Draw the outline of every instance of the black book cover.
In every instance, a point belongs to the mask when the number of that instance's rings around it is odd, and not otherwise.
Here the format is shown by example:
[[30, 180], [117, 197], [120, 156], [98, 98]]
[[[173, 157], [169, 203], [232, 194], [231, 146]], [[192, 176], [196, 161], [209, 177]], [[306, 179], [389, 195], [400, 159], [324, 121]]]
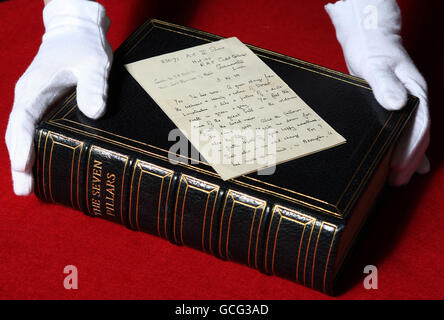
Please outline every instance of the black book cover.
[[129, 228], [157, 235], [177, 244], [190, 246], [224, 259], [242, 263], [266, 273], [278, 275], [329, 294], [333, 293], [334, 279], [356, 235], [385, 180], [392, 146], [418, 104], [418, 98], [409, 97], [408, 105], [400, 112], [387, 112], [376, 101], [367, 83], [361, 79], [253, 46], [249, 47], [329, 124], [347, 140], [346, 144], [278, 165], [274, 174], [266, 176], [253, 173], [226, 181], [221, 180], [211, 166], [202, 161], [191, 162], [191, 156], [182, 158], [178, 163], [169, 161], [170, 148], [176, 141], [168, 141], [169, 132], [176, 127], [126, 70], [124, 64], [221, 39], [215, 35], [153, 19], [141, 25], [116, 51], [109, 81], [109, 93], [106, 116], [98, 120], [88, 119], [77, 109], [75, 91], [41, 121], [35, 133], [36, 162], [35, 166], [36, 194], [44, 200], [72, 206], [92, 216], [98, 216], [124, 225]]

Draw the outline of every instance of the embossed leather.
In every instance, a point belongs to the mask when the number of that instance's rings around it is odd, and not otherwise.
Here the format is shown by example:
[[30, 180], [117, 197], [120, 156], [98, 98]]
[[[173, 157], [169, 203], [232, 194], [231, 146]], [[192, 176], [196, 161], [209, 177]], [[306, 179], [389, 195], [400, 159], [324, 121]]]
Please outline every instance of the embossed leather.
[[[418, 98], [410, 97], [407, 107], [398, 112], [389, 112], [380, 107], [367, 84], [363, 80], [325, 68], [256, 47], [250, 48], [323, 118], [348, 140], [346, 144], [302, 158], [278, 165], [274, 175], [260, 176], [254, 173], [227, 181], [222, 180], [206, 162], [189, 163], [189, 159], [173, 163], [168, 160], [169, 150], [175, 141], [168, 141], [168, 133], [176, 127], [172, 122], [122, 66], [127, 63], [216, 40], [218, 36], [156, 20], [148, 20], [117, 50], [111, 74], [107, 113], [101, 120], [93, 121], [83, 116], [77, 108], [75, 91], [43, 119], [35, 133], [36, 158], [35, 170], [36, 192], [40, 198], [80, 209], [90, 216], [103, 218], [122, 224], [131, 229], [157, 235], [179, 245], [189, 246], [224, 259], [242, 263], [266, 273], [280, 276], [332, 295], [334, 279], [356, 233], [367, 215], [374, 198], [368, 196], [368, 192], [377, 193], [383, 185], [388, 166], [381, 167], [382, 159], [390, 156], [390, 150], [418, 103]], [[363, 204], [355, 211], [359, 199], [372, 199]]]

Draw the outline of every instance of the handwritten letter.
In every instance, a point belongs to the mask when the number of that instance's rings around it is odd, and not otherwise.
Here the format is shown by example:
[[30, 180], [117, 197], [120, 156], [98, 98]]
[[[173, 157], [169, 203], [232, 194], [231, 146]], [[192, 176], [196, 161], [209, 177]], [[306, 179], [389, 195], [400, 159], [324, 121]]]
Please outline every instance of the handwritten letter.
[[172, 120], [194, 146], [224, 180], [232, 178], [342, 144], [346, 141], [307, 105], [290, 87], [246, 46], [234, 37], [150, 58], [126, 65], [129, 72]]

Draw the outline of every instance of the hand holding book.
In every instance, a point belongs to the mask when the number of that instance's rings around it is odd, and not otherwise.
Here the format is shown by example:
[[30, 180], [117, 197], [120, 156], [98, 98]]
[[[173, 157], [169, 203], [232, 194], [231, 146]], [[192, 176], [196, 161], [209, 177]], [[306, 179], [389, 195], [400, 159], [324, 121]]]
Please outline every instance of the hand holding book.
[[[80, 7], [99, 7], [100, 17], [98, 25], [81, 19], [87, 25], [87, 32], [77, 30], [77, 44], [65, 48], [63, 43], [72, 43], [73, 39], [70, 35], [61, 33], [52, 39], [45, 37], [39, 52], [31, 66], [17, 84], [13, 109], [11, 113], [5, 140], [9, 150], [15, 194], [28, 195], [32, 190], [32, 178], [31, 169], [33, 161], [32, 135], [37, 122], [50, 103], [63, 95], [68, 87], [74, 86], [79, 79], [78, 96], [79, 109], [90, 117], [96, 118], [105, 111], [105, 106], [108, 70], [111, 62], [112, 54], [105, 36], [108, 25], [108, 20], [102, 7], [97, 3], [84, 0], [75, 0], [63, 1], [53, 0], [49, 5], [58, 7], [63, 15], [63, 6]], [[372, 85], [376, 98], [386, 109], [401, 108], [407, 91], [420, 98], [421, 102], [414, 120], [401, 138], [394, 153], [390, 178], [392, 184], [398, 185], [407, 183], [414, 172], [426, 173], [429, 169], [429, 163], [424, 154], [429, 142], [430, 121], [427, 103], [426, 83], [403, 48], [399, 38], [400, 15], [395, 1], [360, 1], [357, 7], [365, 15], [370, 12], [361, 10], [376, 8], [384, 32], [363, 30], [358, 22], [363, 18], [355, 15], [357, 11], [352, 11], [358, 1], [351, 0], [328, 6], [327, 9], [333, 21], [351, 73], [365, 78]], [[68, 70], [76, 70], [81, 63], [83, 54], [77, 54], [82, 52], [97, 58], [98, 63], [90, 68], [84, 68], [83, 72], [71, 74], [57, 71]], [[361, 48], [359, 44], [369, 43], [369, 36], [372, 37], [371, 43], [377, 45], [372, 49], [384, 50], [383, 59], [374, 59], [377, 55]], [[76, 47], [75, 55], [72, 51], [69, 55], [61, 54], [57, 60], [54, 48], [66, 51], [70, 47]], [[66, 10], [87, 17], [90, 10]], [[84, 83], [96, 85], [82, 87], [79, 77], [81, 73]], [[53, 43], [51, 50], [45, 49], [47, 43]], [[387, 92], [398, 93], [387, 98]], [[48, 30], [52, 23], [45, 21]], [[54, 18], [59, 13], [52, 10]], [[105, 48], [98, 46], [103, 41]], [[374, 68], [376, 62], [379, 69]], [[360, 29], [364, 32], [354, 32]], [[98, 64], [104, 68], [97, 68]]]
[[[220, 49], [223, 44], [237, 39], [225, 39], [200, 31], [157, 20], [148, 20], [117, 49], [110, 79], [109, 114], [97, 122], [84, 117], [78, 108], [75, 91], [40, 122], [34, 135], [36, 154], [36, 195], [43, 200], [66, 205], [81, 210], [87, 215], [121, 224], [131, 229], [163, 237], [178, 245], [184, 245], [210, 253], [221, 258], [242, 263], [266, 273], [280, 276], [330, 294], [334, 293], [334, 282], [349, 249], [385, 181], [394, 144], [419, 103], [419, 99], [409, 96], [407, 106], [398, 112], [390, 112], [380, 107], [368, 85], [361, 79], [253, 46], [244, 48], [252, 51], [250, 56], [238, 46], [229, 54], [218, 50], [216, 56], [204, 54], [207, 62], [223, 60], [217, 64], [238, 80], [229, 87], [239, 86], [239, 92], [226, 86], [230, 79], [219, 82], [211, 76], [219, 73], [209, 68], [186, 70], [190, 58], [199, 65], [204, 52], [194, 55], [196, 48]], [[254, 172], [224, 181], [213, 167], [199, 158], [199, 153], [186, 138], [185, 149], [173, 148], [178, 139], [168, 139], [186, 119], [198, 114], [216, 126], [229, 121], [232, 126], [247, 119], [243, 113], [249, 111], [265, 123], [274, 123], [278, 128], [280, 120], [273, 120], [274, 116], [298, 128], [313, 129], [309, 121], [322, 119], [348, 139], [346, 144], [279, 164], [272, 175], [260, 175]], [[236, 108], [242, 86], [250, 80], [259, 86], [262, 96], [257, 91], [241, 96], [246, 104], [232, 117], [214, 124], [215, 115], [204, 113], [215, 106], [221, 116], [229, 115], [227, 107]], [[155, 63], [146, 68], [136, 68], [136, 81], [125, 66], [164, 58], [165, 69]], [[277, 101], [268, 114], [261, 112], [262, 105], [257, 95], [269, 102]], [[203, 78], [211, 88], [196, 83], [190, 89], [185, 86]], [[226, 84], [218, 93], [210, 89]], [[140, 85], [140, 75], [150, 81]], [[255, 125], [253, 120], [241, 123]], [[144, 85], [153, 86], [145, 92]], [[282, 82], [269, 70], [274, 70]], [[208, 106], [204, 100], [214, 101]]]
[[12, 176], [14, 185], [14, 192], [18, 195], [27, 195], [31, 193], [33, 184], [33, 179], [31, 170], [34, 162], [34, 150], [32, 141], [36, 125], [48, 107], [67, 93], [73, 86], [77, 85], [77, 97], [80, 110], [87, 116], [95, 119], [104, 114], [107, 94], [107, 81], [112, 59], [112, 50], [105, 36], [110, 23], [103, 6], [96, 2], [81, 0], [53, 0], [44, 7], [43, 18], [46, 30], [38, 53], [29, 67], [16, 84], [14, 104], [10, 116], [5, 138], [11, 161]]
[[342, 47], [349, 71], [353, 75], [366, 79], [372, 88], [376, 98], [381, 105], [388, 110], [399, 110], [407, 103], [407, 91], [420, 99], [420, 104], [413, 119], [400, 138], [394, 152], [391, 162], [391, 172], [389, 176], [389, 183], [396, 186], [407, 184], [415, 172], [426, 173], [430, 170], [430, 164], [425, 154], [430, 138], [430, 120], [427, 95], [427, 84], [403, 46], [400, 34], [401, 26], [401, 17], [400, 10], [395, 0], [348, 0], [330, 4], [325, 7], [336, 29], [338, 39]]

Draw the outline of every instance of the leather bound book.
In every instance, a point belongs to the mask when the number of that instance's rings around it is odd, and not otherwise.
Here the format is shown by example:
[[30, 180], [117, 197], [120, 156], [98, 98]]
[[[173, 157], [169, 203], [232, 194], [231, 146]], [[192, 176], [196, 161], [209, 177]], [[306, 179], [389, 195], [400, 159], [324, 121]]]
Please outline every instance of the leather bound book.
[[334, 294], [334, 280], [355, 238], [386, 179], [392, 147], [418, 104], [418, 98], [409, 97], [408, 104], [402, 111], [390, 112], [383, 109], [376, 101], [367, 83], [361, 79], [254, 46], [248, 46], [331, 126], [347, 139], [346, 144], [278, 165], [274, 174], [268, 175], [253, 173], [226, 181], [222, 180], [208, 163], [183, 157], [183, 161], [169, 162], [170, 147], [177, 141], [168, 141], [168, 134], [176, 126], [125, 69], [124, 64], [218, 40], [218, 36], [157, 20], [148, 20], [117, 49], [109, 81], [109, 95], [106, 115], [98, 120], [87, 119], [77, 108], [75, 91], [41, 121], [35, 133], [36, 160], [35, 165], [35, 191], [41, 199], [74, 207], [93, 217], [99, 217], [121, 224], [131, 229], [156, 235], [179, 245], [189, 246], [223, 259], [245, 264], [264, 273], [280, 276], [329, 294]]

